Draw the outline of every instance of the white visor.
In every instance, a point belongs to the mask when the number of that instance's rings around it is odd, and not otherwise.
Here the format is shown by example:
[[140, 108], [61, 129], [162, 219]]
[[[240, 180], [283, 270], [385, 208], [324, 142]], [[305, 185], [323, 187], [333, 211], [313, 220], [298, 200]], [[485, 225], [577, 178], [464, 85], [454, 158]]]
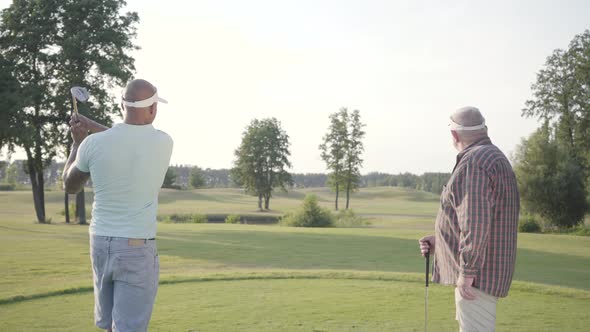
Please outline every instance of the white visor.
[[166, 104], [168, 103], [165, 99], [158, 97], [157, 91], [153, 96], [147, 99], [136, 101], [135, 102], [125, 101], [122, 96], [122, 102], [125, 106], [137, 108], [141, 108], [148, 107], [152, 105], [157, 102], [165, 103]]
[[451, 129], [451, 130], [460, 131], [471, 131], [478, 130], [486, 128], [485, 122], [485, 118], [484, 120], [480, 125], [470, 126], [464, 126], [457, 123], [450, 119], [450, 123], [449, 125]]

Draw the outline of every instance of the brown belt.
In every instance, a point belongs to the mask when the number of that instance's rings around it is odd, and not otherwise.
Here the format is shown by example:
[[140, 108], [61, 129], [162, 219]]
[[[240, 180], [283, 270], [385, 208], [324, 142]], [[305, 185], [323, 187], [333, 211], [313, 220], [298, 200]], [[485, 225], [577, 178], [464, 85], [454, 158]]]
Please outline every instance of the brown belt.
[[147, 241], [154, 240], [156, 239], [154, 238], [150, 238], [152, 239], [128, 239], [128, 245], [131, 246], [139, 246], [143, 245], [147, 243]]

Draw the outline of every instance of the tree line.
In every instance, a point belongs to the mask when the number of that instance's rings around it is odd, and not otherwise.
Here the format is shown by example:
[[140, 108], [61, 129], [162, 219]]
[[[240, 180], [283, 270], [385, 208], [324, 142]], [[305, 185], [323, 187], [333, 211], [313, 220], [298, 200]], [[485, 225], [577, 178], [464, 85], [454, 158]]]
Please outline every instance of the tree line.
[[[198, 166], [177, 164], [169, 167], [163, 187], [181, 190], [211, 188], [241, 188], [240, 184], [233, 181], [231, 175], [231, 169], [220, 169], [202, 168]], [[360, 176], [359, 187], [380, 187], [385, 186], [402, 187], [436, 193], [440, 193], [444, 185], [450, 177], [450, 173], [426, 173], [418, 175], [409, 172], [394, 174], [379, 172], [372, 172]], [[30, 179], [25, 170], [26, 160], [15, 160], [11, 162], [0, 160], [0, 183], [11, 184], [30, 185]], [[289, 189], [316, 188], [329, 187], [329, 175], [325, 173], [291, 173], [293, 181]], [[53, 161], [44, 171], [44, 181], [49, 186], [59, 186], [64, 163]]]

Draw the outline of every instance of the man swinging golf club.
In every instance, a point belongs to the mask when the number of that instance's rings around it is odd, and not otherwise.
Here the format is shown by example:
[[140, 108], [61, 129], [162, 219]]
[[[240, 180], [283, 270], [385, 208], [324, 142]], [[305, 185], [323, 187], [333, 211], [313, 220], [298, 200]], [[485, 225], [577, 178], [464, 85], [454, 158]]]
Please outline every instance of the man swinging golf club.
[[507, 297], [514, 271], [516, 254], [517, 230], [519, 211], [519, 194], [515, 175], [507, 158], [491, 141], [488, 136], [484, 118], [476, 107], [465, 107], [458, 110], [451, 116], [450, 128], [455, 148], [459, 151], [456, 164], [450, 179], [441, 194], [441, 204], [435, 224], [435, 235], [422, 238], [419, 242], [422, 255], [434, 255], [433, 282], [455, 286], [456, 319], [459, 323], [461, 331], [495, 331], [496, 305], [499, 297]]
[[[72, 115], [71, 128], [73, 145], [63, 173], [64, 187], [68, 193], [78, 193], [88, 178], [92, 178], [94, 189], [94, 201], [90, 228], [90, 250], [93, 272], [95, 304], [95, 324], [100, 328], [111, 331], [147, 331], [157, 291], [159, 276], [159, 261], [156, 245], [156, 219], [158, 203], [158, 194], [171, 158], [173, 142], [169, 135], [151, 126], [157, 114], [158, 102], [166, 102], [158, 96], [156, 88], [145, 80], [135, 79], [127, 85], [122, 98], [122, 106], [125, 112], [124, 122], [109, 129], [78, 114]], [[89, 131], [95, 134], [87, 137]]]

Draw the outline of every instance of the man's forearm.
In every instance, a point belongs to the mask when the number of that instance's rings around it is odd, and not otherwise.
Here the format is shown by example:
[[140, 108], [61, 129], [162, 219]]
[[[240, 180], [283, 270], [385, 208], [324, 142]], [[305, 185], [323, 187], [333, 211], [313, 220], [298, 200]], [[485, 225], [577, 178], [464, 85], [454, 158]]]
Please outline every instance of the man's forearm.
[[75, 161], [78, 149], [78, 145], [76, 144], [72, 144], [71, 151], [67, 161], [64, 167], [62, 175], [63, 182], [65, 187], [66, 180], [69, 173], [69, 170], [74, 161]]
[[108, 127], [107, 127], [93, 120], [89, 119], [88, 120], [88, 128], [91, 133], [95, 133], [104, 131], [110, 128]]

